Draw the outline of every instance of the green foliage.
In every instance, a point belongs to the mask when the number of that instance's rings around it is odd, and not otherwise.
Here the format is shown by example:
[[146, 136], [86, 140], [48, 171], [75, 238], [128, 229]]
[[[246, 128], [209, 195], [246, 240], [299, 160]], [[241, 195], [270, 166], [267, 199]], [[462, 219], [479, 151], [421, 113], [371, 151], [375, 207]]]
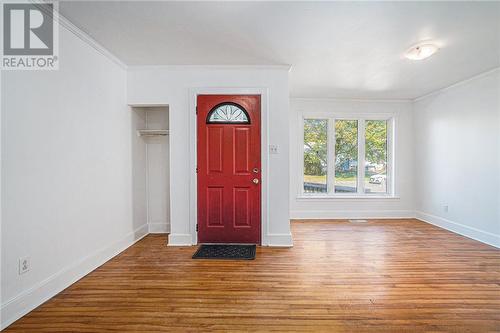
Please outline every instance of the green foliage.
[[304, 173], [307, 175], [326, 175], [327, 169], [327, 127], [328, 121], [323, 119], [304, 119]]
[[343, 170], [348, 171], [352, 162], [357, 160], [358, 151], [357, 142], [358, 128], [358, 124], [357, 120], [337, 120], [335, 123], [335, 162], [336, 160], [335, 166], [336, 172]]
[[[324, 119], [304, 119], [304, 175], [324, 176], [327, 172], [327, 154], [328, 120]], [[341, 173], [352, 172], [356, 172], [352, 168], [352, 162], [358, 160], [358, 149], [357, 145], [358, 133], [358, 120], [336, 120], [335, 125], [335, 167], [337, 178]], [[387, 122], [383, 120], [368, 120], [365, 124], [365, 139], [366, 161], [375, 164], [385, 164], [387, 159]]]
[[366, 160], [372, 163], [379, 164], [385, 164], [387, 159], [387, 122], [383, 120], [370, 120], [366, 122], [366, 134], [365, 138], [366, 156]]

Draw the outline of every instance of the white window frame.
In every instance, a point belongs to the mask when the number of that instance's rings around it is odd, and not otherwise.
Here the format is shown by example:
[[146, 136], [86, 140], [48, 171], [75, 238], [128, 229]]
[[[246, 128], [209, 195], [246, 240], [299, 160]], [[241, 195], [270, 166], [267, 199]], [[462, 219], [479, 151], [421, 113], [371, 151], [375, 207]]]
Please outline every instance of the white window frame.
[[[337, 113], [322, 113], [300, 112], [298, 124], [300, 134], [298, 137], [299, 159], [299, 179], [298, 198], [310, 199], [311, 198], [364, 198], [396, 198], [395, 187], [395, 162], [394, 164], [395, 145], [394, 141], [397, 117], [393, 114], [376, 113], [359, 114]], [[308, 193], [304, 192], [304, 119], [319, 119], [328, 120], [327, 147], [327, 193], [323, 194], [317, 193]], [[358, 156], [357, 193], [334, 193], [335, 171], [335, 120], [358, 120]], [[364, 175], [365, 171], [365, 120], [387, 120], [387, 193], [365, 193]]]

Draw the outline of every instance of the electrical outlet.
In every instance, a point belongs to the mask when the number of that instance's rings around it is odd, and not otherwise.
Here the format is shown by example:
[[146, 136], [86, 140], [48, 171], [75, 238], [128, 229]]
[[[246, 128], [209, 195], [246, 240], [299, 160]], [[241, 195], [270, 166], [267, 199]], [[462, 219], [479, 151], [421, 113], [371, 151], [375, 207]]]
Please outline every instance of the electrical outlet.
[[444, 205], [443, 208], [444, 212], [447, 213], [448, 213], [449, 209], [449, 206], [448, 205]]
[[30, 269], [30, 258], [28, 257], [24, 257], [19, 259], [19, 275], [23, 274], [29, 271]]
[[278, 154], [278, 145], [269, 145], [269, 153], [272, 154]]

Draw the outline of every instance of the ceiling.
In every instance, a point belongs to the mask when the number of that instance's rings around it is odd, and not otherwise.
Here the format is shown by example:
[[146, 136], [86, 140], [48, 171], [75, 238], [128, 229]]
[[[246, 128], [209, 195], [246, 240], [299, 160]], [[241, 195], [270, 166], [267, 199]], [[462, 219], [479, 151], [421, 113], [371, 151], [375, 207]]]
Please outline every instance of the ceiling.
[[[62, 14], [128, 65], [264, 65], [291, 64], [290, 82], [291, 96], [298, 97], [379, 99], [413, 99], [493, 68], [500, 66], [500, 2], [217, 2], [88, 2], [72, 1], [59, 4]], [[422, 40], [434, 40], [441, 48], [437, 55], [422, 61], [409, 61], [402, 56], [410, 46]]]

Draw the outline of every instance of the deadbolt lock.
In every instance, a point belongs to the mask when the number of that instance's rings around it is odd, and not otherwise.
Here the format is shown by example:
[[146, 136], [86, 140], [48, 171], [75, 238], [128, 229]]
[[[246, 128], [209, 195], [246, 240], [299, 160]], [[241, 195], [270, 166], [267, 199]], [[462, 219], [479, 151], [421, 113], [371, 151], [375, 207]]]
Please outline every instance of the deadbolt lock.
[[254, 173], [258, 173], [259, 171], [259, 169], [258, 168], [254, 168], [253, 171]]

